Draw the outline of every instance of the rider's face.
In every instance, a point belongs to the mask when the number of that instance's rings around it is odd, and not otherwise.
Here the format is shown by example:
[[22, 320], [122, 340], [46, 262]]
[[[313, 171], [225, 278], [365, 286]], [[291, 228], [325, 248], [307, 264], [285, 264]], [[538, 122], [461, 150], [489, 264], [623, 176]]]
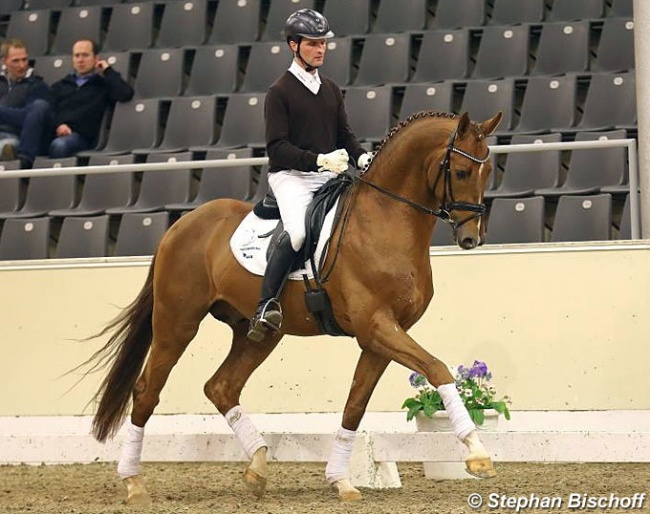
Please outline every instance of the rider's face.
[[[307, 64], [316, 68], [321, 66], [323, 64], [327, 46], [327, 39], [311, 39], [303, 38], [300, 45], [300, 55]], [[298, 50], [298, 44], [292, 41], [291, 44], [291, 48], [294, 53]]]

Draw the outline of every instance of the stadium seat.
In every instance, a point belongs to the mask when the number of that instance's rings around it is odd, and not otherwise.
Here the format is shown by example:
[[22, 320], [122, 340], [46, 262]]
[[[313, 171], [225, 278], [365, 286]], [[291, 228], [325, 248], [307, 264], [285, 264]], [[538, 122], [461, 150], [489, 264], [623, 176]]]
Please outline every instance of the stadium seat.
[[258, 42], [251, 45], [246, 71], [239, 92], [245, 93], [260, 92], [265, 92], [272, 83], [281, 75], [286, 71], [291, 63], [292, 56], [290, 51], [284, 42]]
[[599, 71], [609, 71], [614, 72], [631, 70], [635, 68], [634, 32], [635, 20], [624, 18], [606, 18], [603, 23], [600, 39], [597, 50], [595, 69]]
[[71, 55], [73, 44], [80, 39], [90, 39], [99, 44], [101, 40], [102, 16], [103, 6], [98, 5], [97, 6], [69, 7], [62, 10], [50, 51], [54, 55]]
[[154, 254], [160, 240], [166, 231], [169, 225], [169, 213], [164, 211], [160, 212], [140, 213], [127, 213], [122, 216], [117, 233], [114, 256], [149, 256]]
[[336, 36], [338, 37], [354, 35], [364, 35], [370, 30], [370, 24], [371, 0], [356, 0], [352, 2], [349, 0], [326, 0], [323, 10], [323, 14], [329, 22]]
[[261, 38], [262, 41], [276, 41], [274, 42], [286, 41], [283, 32], [284, 26], [287, 19], [292, 13], [300, 9], [308, 8], [315, 9], [315, 0], [275, 0], [269, 3], [269, 7], [265, 26]]
[[397, 83], [403, 83], [409, 80], [411, 68], [411, 47], [409, 34], [387, 33], [380, 34], [370, 34], [366, 36], [359, 64], [358, 72], [354, 82], [354, 86], [376, 86]]
[[49, 49], [49, 42], [51, 27], [51, 12], [48, 8], [41, 10], [30, 10], [16, 11], [11, 14], [7, 28], [6, 39], [15, 38], [22, 40], [28, 48], [30, 58], [46, 55]]
[[617, 128], [634, 129], [637, 123], [636, 85], [634, 72], [622, 73], [592, 73], [584, 104], [582, 118], [574, 130], [581, 131], [602, 131]]
[[607, 241], [611, 239], [611, 208], [612, 204], [611, 195], [607, 194], [592, 195], [560, 196], [556, 210], [550, 242]]
[[46, 83], [50, 85], [73, 72], [71, 54], [70, 52], [64, 55], [39, 56], [34, 59], [34, 73], [42, 77]]
[[423, 36], [412, 81], [417, 82], [434, 82], [452, 79], [464, 79], [468, 75], [469, 65], [470, 34], [468, 30], [459, 29], [457, 30], [436, 30], [426, 31]]
[[135, 98], [143, 99], [148, 98], [171, 98], [181, 94], [184, 80], [184, 50], [179, 48], [162, 49], [152, 48], [142, 52], [140, 63], [134, 83]]
[[399, 113], [399, 119], [404, 120], [409, 116], [417, 112], [430, 110], [442, 112], [452, 112], [453, 108], [453, 82], [442, 82], [433, 84], [412, 83], [406, 85]]
[[583, 72], [589, 68], [590, 28], [589, 21], [577, 21], [575, 22], [548, 22], [542, 25], [542, 30], [536, 54], [536, 62], [531, 74], [536, 75], [557, 75], [561, 74]]
[[226, 95], [236, 91], [238, 84], [238, 63], [239, 45], [208, 45], [199, 47], [195, 51], [187, 87], [184, 94], [190, 96], [217, 95]]
[[435, 225], [430, 241], [430, 246], [457, 246], [457, 243], [453, 234], [453, 230], [451, 227], [451, 225], [440, 220], [438, 220]]
[[[21, 178], [4, 178], [0, 183], [0, 213], [7, 212], [14, 212], [18, 210], [21, 205]], [[20, 161], [16, 160], [11, 161], [4, 161], [0, 162], [0, 173], [11, 170], [16, 170], [20, 168]]]
[[475, 27], [482, 26], [485, 22], [485, 0], [438, 0], [435, 13], [434, 28], [443, 29], [451, 29]]
[[159, 48], [170, 48], [202, 45], [206, 40], [208, 0], [188, 0], [182, 1], [172, 0], [164, 2], [164, 9], [157, 36], [155, 46]]
[[471, 77], [475, 79], [492, 79], [522, 76], [527, 74], [529, 57], [529, 25], [506, 26], [498, 25], [484, 27], [482, 34], [476, 58], [476, 63]]
[[22, 8], [25, 10], [43, 10], [47, 9], [54, 10], [62, 10], [72, 5], [74, 0], [25, 0]]
[[117, 4], [112, 7], [110, 20], [106, 34], [103, 47], [103, 51], [124, 51], [143, 50], [151, 47], [153, 41], [154, 19], [154, 2], [145, 2]]
[[429, 14], [426, 0], [412, 0], [405, 2], [402, 0], [382, 0], [377, 9], [377, 16], [371, 32], [378, 33], [416, 32], [423, 31], [427, 28]]
[[102, 51], [100, 56], [107, 61], [112, 68], [119, 73], [125, 81], [131, 83], [131, 52], [127, 51], [120, 52], [110, 51]]
[[328, 40], [327, 45], [327, 54], [324, 63], [319, 70], [319, 72], [335, 81], [341, 88], [349, 85], [352, 79], [352, 55], [353, 45], [352, 38], [348, 37], [341, 37]]
[[394, 122], [392, 115], [392, 88], [388, 85], [378, 87], [349, 87], [346, 91], [344, 100], [350, 126], [360, 141], [380, 141], [386, 136]]
[[68, 217], [64, 218], [62, 224], [55, 252], [55, 258], [77, 258], [102, 257], [107, 256], [109, 227], [109, 216], [105, 215], [100, 216]]
[[545, 0], [495, 0], [489, 22], [490, 24], [501, 25], [511, 25], [523, 23], [540, 23], [544, 20], [545, 14]]
[[622, 17], [633, 18], [633, 0], [612, 0], [610, 10], [608, 15], [611, 17]]
[[48, 258], [49, 251], [50, 219], [47, 217], [36, 217], [38, 218], [16, 219], [9, 219], [5, 221], [0, 239], [0, 260], [11, 260], [44, 259]]
[[222, 1], [218, 2], [212, 25], [212, 30], [208, 42], [209, 45], [242, 44], [257, 41], [259, 37], [260, 25], [261, 0], [248, 0], [244, 2], [236, 1]]
[[553, 77], [543, 76], [529, 77], [522, 103], [519, 121], [515, 130], [518, 133], [540, 133], [574, 127], [576, 114], [576, 77], [571, 75]]
[[618, 240], [627, 240], [632, 239], [632, 233], [631, 226], [632, 228], [631, 215], [631, 202], [630, 193], [625, 196], [624, 204], [621, 215], [620, 223], [618, 229]]
[[603, 17], [605, 4], [604, 0], [554, 0], [548, 19], [551, 21], [570, 21], [588, 19], [598, 19]]
[[524, 198], [497, 198], [491, 203], [486, 238], [486, 243], [491, 244], [534, 243], [544, 242], [545, 205], [543, 197], [539, 196]]
[[503, 111], [503, 116], [502, 120], [495, 134], [506, 133], [511, 129], [513, 124], [515, 89], [515, 80], [510, 78], [499, 80], [477, 80], [467, 82], [463, 99], [461, 105], [460, 112], [466, 111], [470, 114], [470, 118], [476, 120], [482, 120], [491, 118], [497, 111]]
[[100, 6], [109, 7], [115, 4], [122, 3], [122, 0], [76, 0], [74, 5], [79, 6], [95, 6], [99, 5]]
[[21, 10], [23, 4], [23, 0], [5, 0], [2, 2], [0, 2], [0, 15], [12, 14], [13, 12]]

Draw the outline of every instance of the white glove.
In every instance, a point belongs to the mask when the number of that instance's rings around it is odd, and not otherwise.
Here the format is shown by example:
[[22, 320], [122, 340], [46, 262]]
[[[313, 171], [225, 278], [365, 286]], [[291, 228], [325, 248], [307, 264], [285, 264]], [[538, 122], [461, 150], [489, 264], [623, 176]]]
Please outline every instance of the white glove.
[[357, 167], [364, 173], [367, 171], [373, 158], [374, 158], [375, 152], [368, 152], [363, 154], [358, 158], [357, 163]]
[[327, 154], [319, 154], [317, 158], [318, 172], [326, 171], [331, 171], [338, 174], [348, 170], [349, 157], [346, 149], [339, 149]]

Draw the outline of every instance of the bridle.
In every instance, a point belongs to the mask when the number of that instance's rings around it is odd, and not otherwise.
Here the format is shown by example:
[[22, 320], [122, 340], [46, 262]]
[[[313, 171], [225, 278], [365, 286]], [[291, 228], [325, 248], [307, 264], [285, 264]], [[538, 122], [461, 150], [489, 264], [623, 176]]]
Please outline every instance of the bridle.
[[[484, 215], [486, 211], [485, 203], [477, 204], [466, 202], [458, 202], [454, 200], [451, 177], [451, 171], [450, 162], [452, 153], [456, 153], [476, 163], [482, 164], [488, 161], [490, 154], [489, 148], [487, 155], [483, 158], [477, 157], [455, 146], [455, 142], [457, 134], [457, 130], [455, 128], [450, 136], [445, 155], [440, 164], [439, 172], [434, 183], [433, 190], [435, 190], [441, 177], [443, 177], [444, 183], [444, 188], [443, 199], [439, 209], [431, 209], [413, 201], [398, 195], [389, 190], [370, 182], [362, 177], [356, 177], [362, 182], [370, 186], [391, 198], [406, 204], [416, 209], [438, 218], [446, 223], [451, 225], [454, 231], [461, 226], [474, 219]], [[461, 211], [465, 211], [474, 213], [457, 223], [451, 216], [452, 210]]]

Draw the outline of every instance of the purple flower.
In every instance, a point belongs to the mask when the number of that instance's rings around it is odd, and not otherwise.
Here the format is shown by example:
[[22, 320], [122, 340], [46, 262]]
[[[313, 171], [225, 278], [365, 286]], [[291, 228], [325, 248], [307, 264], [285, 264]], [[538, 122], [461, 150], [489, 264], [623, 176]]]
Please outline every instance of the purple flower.
[[485, 362], [475, 360], [473, 365], [471, 369], [470, 376], [480, 378], [485, 378], [488, 373], [488, 368]]

